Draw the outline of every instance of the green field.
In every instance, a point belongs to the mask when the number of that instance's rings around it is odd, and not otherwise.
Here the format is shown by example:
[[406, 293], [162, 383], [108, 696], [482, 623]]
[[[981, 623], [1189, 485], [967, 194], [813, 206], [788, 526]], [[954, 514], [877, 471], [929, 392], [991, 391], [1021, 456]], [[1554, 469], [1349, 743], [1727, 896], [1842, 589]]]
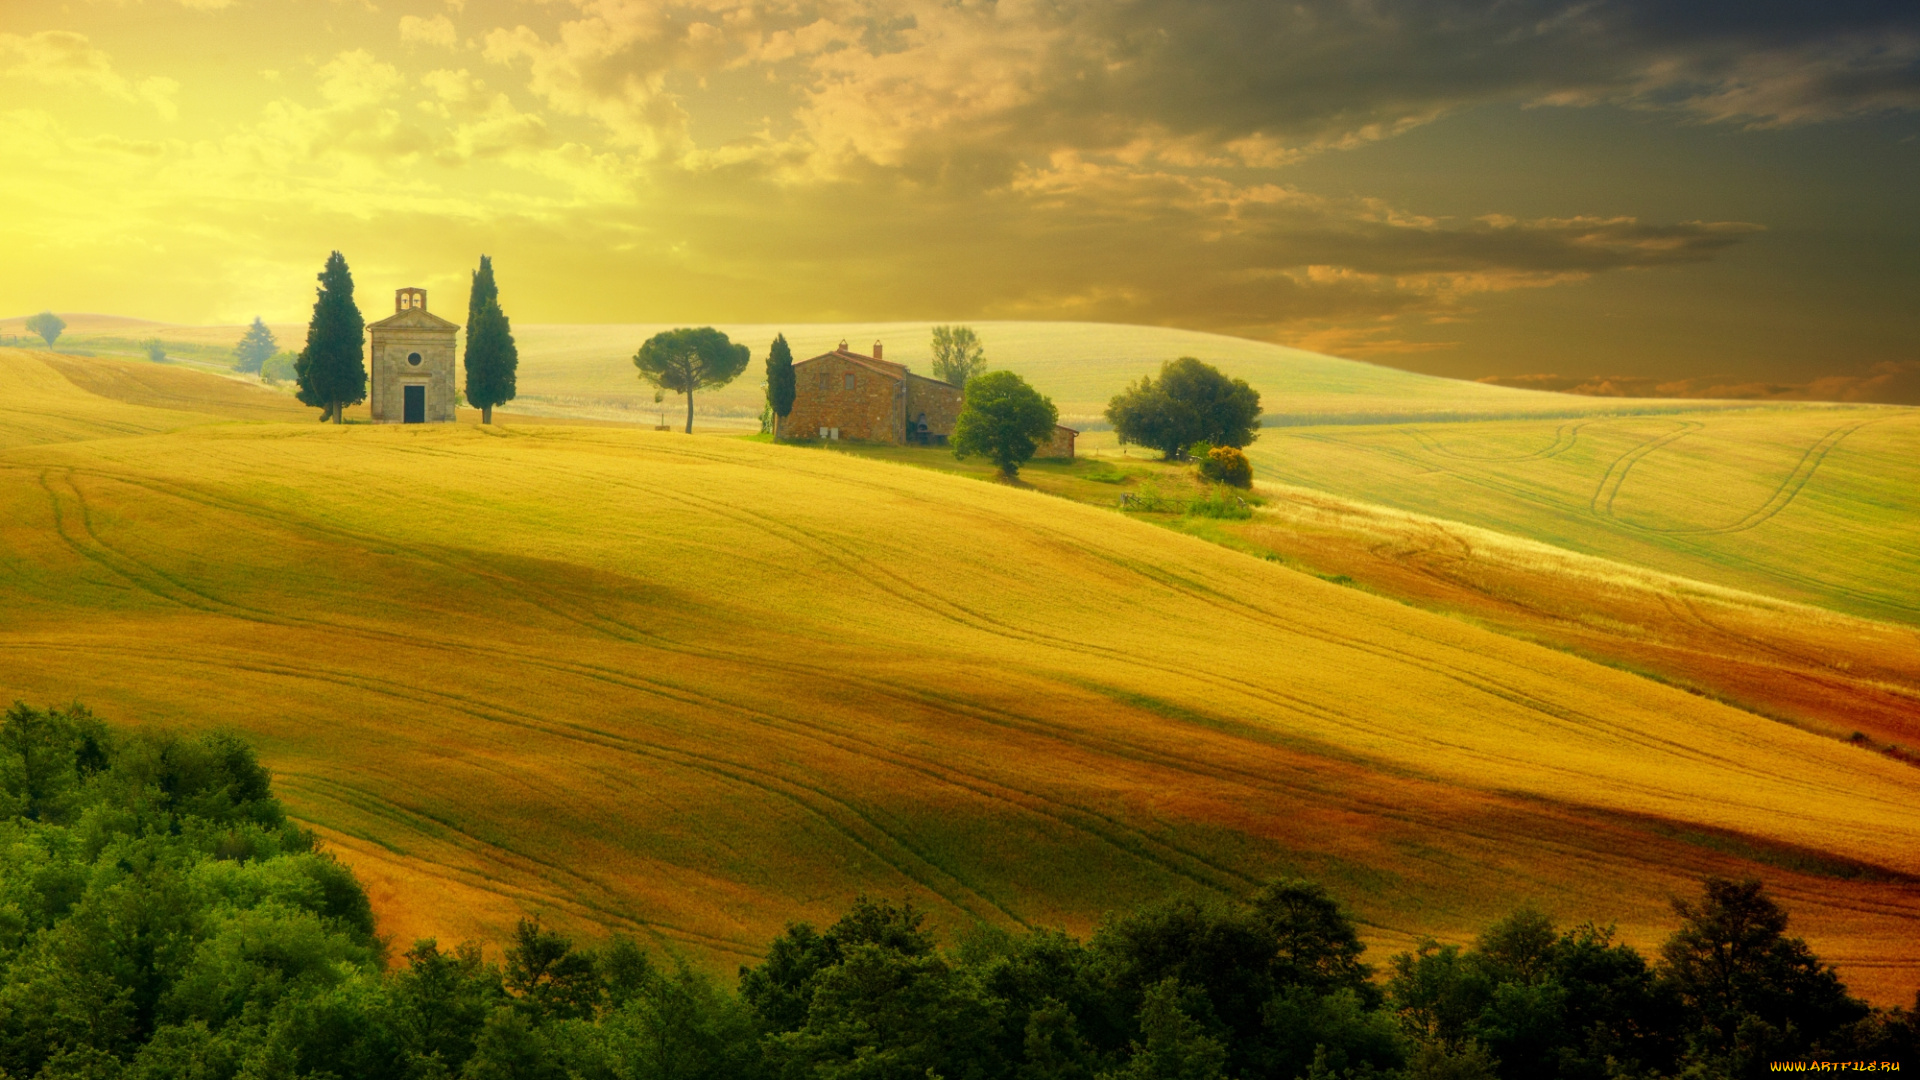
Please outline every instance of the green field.
[[[800, 447], [625, 429], [329, 426], [248, 419], [286, 399], [180, 370], [3, 352], [0, 374], [14, 394], [0, 457], [0, 686], [32, 702], [83, 700], [114, 721], [238, 727], [259, 743], [285, 797], [369, 881], [385, 934], [491, 937], [527, 910], [584, 931], [637, 930], [722, 966], [745, 959], [796, 913], [826, 918], [856, 892], [916, 896], [944, 924], [1089, 926], [1105, 910], [1180, 891], [1236, 893], [1275, 873], [1310, 874], [1355, 906], [1376, 946], [1403, 948], [1422, 932], [1457, 938], [1526, 898], [1570, 922], [1619, 920], [1625, 939], [1649, 945], [1671, 926], [1666, 900], [1706, 872], [1764, 874], [1810, 939], [1866, 993], [1896, 1001], [1920, 978], [1919, 773], [1912, 767], [1610, 668], [1334, 584], [1103, 509], [973, 479]], [[191, 399], [199, 386], [210, 397], [201, 412], [141, 403]]]
[[1462, 424], [1348, 426], [1266, 430], [1249, 450], [1261, 477], [1487, 528], [1693, 578], [1878, 619], [1920, 624], [1920, 410], [1896, 407], [1803, 406], [1652, 416]]

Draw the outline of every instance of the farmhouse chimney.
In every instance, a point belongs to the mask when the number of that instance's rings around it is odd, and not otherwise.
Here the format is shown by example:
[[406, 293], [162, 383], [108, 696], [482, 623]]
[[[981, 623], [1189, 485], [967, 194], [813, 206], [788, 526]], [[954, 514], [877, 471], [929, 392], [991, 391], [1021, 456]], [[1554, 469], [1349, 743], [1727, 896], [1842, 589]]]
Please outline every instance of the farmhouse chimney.
[[426, 300], [427, 296], [426, 290], [415, 287], [409, 287], [396, 290], [396, 314], [409, 310], [425, 310], [427, 306]]
[[872, 357], [877, 360], [881, 359], [883, 350], [881, 342], [877, 339], [873, 346]]
[[844, 352], [848, 350], [848, 340], [842, 339], [838, 346], [838, 350]]

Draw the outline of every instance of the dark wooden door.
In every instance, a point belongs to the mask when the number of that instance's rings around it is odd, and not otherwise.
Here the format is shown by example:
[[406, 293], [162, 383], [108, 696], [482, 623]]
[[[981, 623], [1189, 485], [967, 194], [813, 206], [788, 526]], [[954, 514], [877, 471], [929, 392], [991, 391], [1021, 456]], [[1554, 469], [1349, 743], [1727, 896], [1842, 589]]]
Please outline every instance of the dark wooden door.
[[403, 389], [403, 423], [423, 423], [425, 419], [425, 395], [426, 387], [422, 385], [405, 385]]

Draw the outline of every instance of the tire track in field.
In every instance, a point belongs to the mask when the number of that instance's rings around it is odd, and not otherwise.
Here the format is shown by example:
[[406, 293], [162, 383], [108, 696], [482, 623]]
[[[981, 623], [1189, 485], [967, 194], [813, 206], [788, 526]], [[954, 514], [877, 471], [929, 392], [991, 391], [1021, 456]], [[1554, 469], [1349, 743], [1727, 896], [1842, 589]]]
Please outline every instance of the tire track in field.
[[[1311, 635], [1269, 613], [1232, 598], [1224, 598], [1203, 584], [1095, 550], [1075, 540], [1065, 539], [1068, 546], [1114, 563], [1134, 574], [1212, 606], [1236, 609], [1243, 615], [1257, 609], [1262, 617], [1257, 620], [1279, 631], [1352, 647], [1381, 658], [1409, 664], [1502, 699], [1536, 715], [1547, 715], [1567, 724], [1583, 721], [1618, 728], [1595, 717], [1551, 703], [1507, 684], [1490, 682], [1485, 676], [1450, 665], [1436, 666], [1436, 661], [1401, 650], [1326, 631]], [[1069, 651], [1139, 664], [1141, 658], [1115, 649], [1020, 629], [971, 611], [963, 605], [955, 605], [967, 615], [974, 615], [980, 622], [928, 605], [927, 611], [972, 627], [1029, 644], [1047, 645]], [[1301, 712], [1355, 731], [1370, 732], [1374, 727], [1364, 718], [1248, 680], [1229, 677], [1225, 680], [1255, 699], [1286, 710]], [[711, 500], [681, 495], [628, 481], [621, 485], [726, 516], [794, 543], [792, 535], [783, 535], [782, 523], [751, 512], [733, 512], [731, 508]], [[867, 557], [798, 527], [787, 526], [814, 544], [800, 543], [854, 574], [864, 565], [899, 582], [898, 575]], [[1148, 663], [1169, 676], [1183, 675], [1183, 669]], [[1667, 748], [1679, 748], [1679, 744], [1668, 742]], [[437, 452], [431, 456], [454, 456]]]
[[[1590, 726], [1609, 729], [1632, 742], [1714, 760], [1738, 771], [1738, 763], [1711, 755], [1676, 739], [1651, 739], [1643, 732], [1540, 698], [1530, 692], [1467, 669], [1323, 628], [1319, 634], [1307, 634], [1281, 617], [1158, 567], [1150, 567], [1091, 547], [1056, 530], [1032, 524], [1034, 531], [1050, 534], [1067, 547], [1106, 561], [1191, 599], [1240, 614], [1259, 612], [1257, 621], [1284, 633], [1347, 646], [1374, 656], [1422, 669], [1576, 730]], [[868, 556], [798, 526], [713, 500], [678, 492], [671, 493], [629, 481], [608, 483], [635, 488], [650, 494], [726, 516], [792, 542], [796, 532], [836, 565], [853, 574], [863, 567], [893, 582], [907, 599], [914, 595], [911, 583]], [[1183, 669], [1153, 663], [1125, 651], [1013, 626], [948, 598], [944, 601], [960, 614], [922, 603], [923, 609], [969, 627], [1027, 644], [1040, 645], [1154, 669], [1171, 676], [1191, 675]], [[1371, 733], [1378, 728], [1362, 717], [1235, 676], [1218, 678], [1256, 699], [1360, 732]], [[1686, 421], [1681, 435], [1702, 425]]]
[[[459, 867], [407, 853], [376, 837], [333, 823], [320, 823], [324, 827], [389, 851], [413, 871], [439, 871], [435, 876], [522, 904], [531, 899], [590, 918], [652, 932], [662, 938], [674, 937], [736, 956], [758, 959], [763, 955], [744, 942], [602, 906], [583, 897], [579, 890], [548, 891], [490, 876], [477, 867]], [[429, 822], [455, 837], [472, 841], [469, 845], [451, 844], [470, 851], [487, 850], [499, 852], [505, 850], [419, 808], [410, 808], [335, 778], [317, 774], [275, 770], [276, 783], [286, 779], [288, 789], [322, 788], [326, 791], [308, 791], [311, 798], [339, 803], [368, 815], [399, 821], [424, 834], [429, 831], [409, 819]], [[515, 852], [505, 852], [535, 865], [564, 872], [564, 868]]]
[[[1009, 787], [1009, 790], [1020, 790], [1031, 798], [1057, 806], [1070, 807], [1075, 810], [1103, 820], [1109, 824], [1133, 833], [1152, 846], [1167, 847], [1185, 858], [1219, 873], [1246, 881], [1252, 880], [1235, 869], [1215, 862], [1196, 852], [1184, 849], [1163, 839], [1133, 828], [1115, 820], [1071, 804], [1061, 804], [1037, 792]], [[1140, 850], [1089, 827], [1083, 823], [1073, 822], [1027, 805], [1021, 808], [1037, 815], [1050, 818], [1058, 824], [1071, 830], [1081, 832], [1097, 840], [1103, 840], [1129, 856], [1147, 859], [1175, 876], [1186, 878], [1207, 887], [1220, 888], [1218, 881], [1207, 881], [1195, 876], [1190, 870], [1167, 863], [1162, 858]], [[523, 654], [500, 648], [487, 648], [464, 643], [446, 642], [438, 642], [440, 647], [491, 655], [510, 662], [545, 668], [567, 674], [591, 678], [595, 676], [579, 665], [534, 658], [531, 654]], [[263, 618], [256, 620], [279, 626], [307, 626], [415, 645], [421, 644], [425, 641], [417, 635], [404, 635], [381, 631], [366, 627], [350, 626], [312, 618]], [[623, 678], [604, 679], [632, 689], [672, 698], [675, 695], [662, 695], [661, 688], [664, 684], [640, 680], [637, 684], [630, 675]], [[698, 695], [702, 699], [697, 701], [684, 697], [674, 698], [684, 704], [707, 708], [721, 708], [739, 711], [745, 708], [734, 703]], [[195, 604], [196, 609], [212, 614], [225, 614], [243, 618], [248, 616]], [[523, 589], [505, 587], [505, 582], [512, 581], [518, 584], [513, 578], [494, 578], [502, 586], [502, 591], [523, 594]], [[374, 539], [361, 534], [347, 532], [346, 537], [366, 543], [375, 543]], [[117, 553], [125, 560], [146, 569], [153, 569], [123, 553]], [[644, 643], [655, 648], [663, 647], [664, 641], [655, 637]], [[450, 566], [454, 564], [439, 560], [422, 559], [432, 565]], [[974, 780], [982, 783], [999, 784], [1003, 782], [990, 780], [984, 777], [973, 776]], [[626, 625], [595, 613], [594, 617], [620, 625]], [[1054, 738], [1059, 738], [1057, 730], [1046, 730], [1042, 732]], [[467, 572], [474, 572], [474, 567], [462, 564], [459, 568]], [[743, 660], [751, 662], [752, 657], [733, 657], [736, 662]], [[947, 782], [960, 787], [967, 787], [948, 777]], [[902, 846], [914, 850], [912, 846], [894, 837]], [[817, 674], [803, 668], [789, 668], [791, 670]], [[990, 798], [986, 793], [975, 790], [975, 794]], [[223, 604], [218, 599], [209, 597], [212, 603]], [[669, 649], [668, 651], [690, 652], [686, 649]], [[137, 485], [153, 490], [152, 486], [144, 484]], [[786, 723], [797, 723], [788, 717]], [[610, 669], [601, 669], [607, 674], [611, 674]], [[722, 654], [713, 653], [716, 659]], [[175, 497], [183, 497], [174, 492]], [[553, 610], [542, 605], [545, 610]], [[343, 530], [328, 530], [338, 532]]]
[[[980, 920], [982, 914], [939, 884], [885, 853], [848, 824], [786, 788], [801, 789], [864, 824], [912, 858], [1016, 924], [1027, 926], [1024, 920], [852, 804], [821, 787], [744, 762], [684, 748], [645, 743], [637, 739], [583, 724], [558, 721], [492, 702], [483, 702], [446, 691], [418, 687], [405, 692], [384, 679], [316, 666], [296, 668], [254, 658], [245, 663], [229, 660], [221, 664], [203, 657], [181, 657], [122, 646], [94, 646], [91, 653], [115, 653], [146, 659], [166, 658], [169, 663], [191, 663], [217, 670], [236, 670], [277, 677], [324, 682], [432, 708], [440, 708], [491, 723], [512, 726], [613, 751], [629, 753], [730, 780], [792, 804], [828, 825], [883, 865]], [[72, 648], [42, 643], [0, 642], [0, 648]], [[555, 867], [611, 893], [615, 891], [575, 870]], [[537, 790], [531, 776], [515, 773], [514, 781]], [[475, 836], [476, 843], [496, 846]]]
[[[1882, 620], [1891, 618], [1908, 623], [1920, 614], [1920, 604], [1904, 595], [1887, 592], [1875, 593], [1831, 579], [1800, 572], [1782, 563], [1765, 566], [1765, 573], [1785, 586], [1804, 590], [1808, 603]], [[1446, 470], [1446, 476], [1555, 515], [1572, 515], [1574, 508], [1550, 492], [1545, 493], [1489, 476]], [[1328, 435], [1291, 431], [1286, 437], [1307, 440], [1344, 451], [1359, 451], [1384, 456], [1413, 468], [1432, 469], [1432, 463], [1392, 447], [1363, 443]], [[1711, 562], [1724, 553], [1714, 548], [1692, 544], [1692, 535], [1668, 534], [1673, 545]], [[1295, 483], [1318, 491], [1327, 489], [1307, 479], [1295, 479]], [[1496, 523], [1493, 527], [1510, 532], [1513, 527]], [[1428, 510], [1435, 515], [1443, 511]]]
[[[1207, 887], [1220, 888], [1218, 881], [1207, 881], [1195, 876], [1190, 870], [1167, 863], [1162, 858], [1140, 850], [1130, 845], [1120, 842], [1112, 837], [1102, 835], [1099, 830], [1091, 829], [1083, 823], [1077, 823], [1029, 806], [1022, 806], [1027, 812], [1053, 820], [1058, 824], [1071, 830], [1081, 832], [1095, 839], [1104, 841], [1114, 846], [1123, 853], [1136, 858], [1143, 858], [1158, 865], [1164, 870], [1178, 877], [1182, 877]], [[1117, 826], [1133, 833], [1152, 846], [1168, 847], [1185, 858], [1206, 867], [1215, 872], [1246, 881], [1252, 880], [1235, 869], [1215, 862], [1193, 851], [1184, 849], [1163, 839], [1127, 826], [1113, 819], [1095, 813], [1090, 815], [1101, 818], [1110, 825]], [[322, 627], [338, 632], [345, 632], [419, 645], [424, 640], [416, 636], [412, 636], [376, 631], [369, 628], [349, 626], [311, 618], [263, 618], [258, 620], [275, 625], [288, 626], [305, 625], [315, 627]], [[481, 648], [469, 645], [457, 645], [451, 642], [440, 642], [441, 647], [452, 648], [459, 648], [469, 651], [492, 654], [507, 661], [543, 667], [573, 675], [593, 677], [576, 665], [534, 659], [531, 655], [515, 653], [509, 650], [494, 648]], [[701, 707], [712, 708], [717, 707], [741, 711], [744, 707], [719, 699], [704, 698], [704, 700], [696, 701], [680, 698], [681, 703]], [[662, 684], [638, 685], [629, 678], [613, 680], [624, 686], [658, 695]], [[512, 578], [502, 578], [480, 572], [477, 576], [487, 577], [492, 576], [495, 583], [501, 586], [501, 591], [525, 595], [524, 589], [506, 587], [506, 582], [513, 581], [514, 585], [520, 584]], [[1036, 792], [1013, 788], [1009, 790], [1020, 790], [1031, 798], [1056, 805], [1062, 805]], [[966, 788], [983, 797], [990, 799], [994, 798], [984, 792], [959, 783], [950, 777], [945, 781], [955, 786]], [[153, 568], [120, 552], [115, 553], [127, 561], [157, 574]], [[198, 609], [209, 613], [235, 615], [234, 611], [225, 611], [200, 605], [193, 605]], [[346, 533], [348, 537], [361, 542], [374, 543], [373, 539], [362, 534]], [[918, 853], [916, 849], [887, 830], [883, 830], [903, 847]], [[452, 563], [442, 560], [423, 559], [421, 561], [456, 569]], [[466, 564], [467, 560], [461, 560], [461, 564], [457, 568], [465, 572], [474, 573], [476, 568]], [[972, 776], [976, 782], [998, 784], [1001, 782], [989, 780], [984, 777]], [[224, 602], [201, 592], [200, 595], [207, 598], [211, 603], [224, 605]], [[557, 613], [551, 606], [535, 604], [545, 610]], [[658, 638], [646, 643], [658, 647], [659, 643]], [[1083, 807], [1073, 807], [1073, 809], [1085, 813], [1090, 813]], [[594, 613], [596, 618], [621, 624]], [[587, 621], [576, 617], [574, 621], [587, 625]], [[1002, 799], [1017, 806], [1018, 802]], [[881, 827], [869, 821], [876, 829]], [[923, 853], [919, 853], [922, 858], [928, 858]], [[1053, 732], [1053, 737], [1058, 737], [1057, 732]], [[1009, 917], [1017, 918], [1009, 912]], [[142, 484], [135, 486], [150, 487]], [[625, 635], [609, 635], [619, 637]]]
[[1554, 441], [1545, 449], [1517, 455], [1481, 455], [1458, 452], [1447, 449], [1429, 433], [1417, 428], [1406, 428], [1406, 434], [1432, 454], [1457, 460], [1487, 463], [1506, 463], [1539, 460], [1555, 457], [1571, 449], [1576, 443], [1580, 429], [1594, 421], [1585, 419], [1575, 422], [1563, 423], [1556, 429]]
[[[1738, 773], [1751, 771], [1746, 765], [1722, 755], [1709, 753], [1680, 737], [1665, 738], [1559, 702], [1542, 699], [1530, 691], [1502, 681], [1475, 668], [1466, 667], [1321, 626], [1308, 633], [1278, 613], [1269, 612], [1245, 599], [1201, 586], [1189, 592], [1192, 599], [1244, 617], [1280, 632], [1333, 644], [1421, 670], [1516, 706], [1524, 713], [1580, 736], [1591, 737], [1596, 732], [1607, 732], [1611, 739], [1672, 753], [1681, 758], [1710, 761]], [[1466, 754], [1506, 761], [1491, 749], [1441, 743]], [[1509, 760], [1576, 776], [1588, 774], [1515, 756]], [[1377, 733], [1378, 725], [1361, 722], [1350, 726], [1364, 733]], [[1458, 652], [1461, 647], [1422, 638], [1435, 647]], [[1243, 687], [1253, 685], [1230, 677], [1222, 677], [1219, 681]], [[1086, 548], [1088, 555], [1117, 559], [1121, 557]], [[1171, 582], [1180, 580], [1170, 575], [1161, 583], [1175, 589]]]
[[1631, 449], [1611, 463], [1589, 503], [1590, 509], [1595, 515], [1613, 519], [1613, 504], [1620, 487], [1635, 465], [1649, 454], [1703, 427], [1702, 423], [1691, 421], [1676, 421], [1681, 425], [1678, 429], [1646, 441]]
[[1607, 501], [1607, 517], [1627, 527], [1641, 531], [1669, 535], [1723, 535], [1749, 530], [1765, 522], [1789, 505], [1804, 488], [1832, 450], [1843, 440], [1862, 428], [1891, 417], [1876, 417], [1842, 425], [1830, 431], [1805, 451], [1788, 475], [1761, 506], [1736, 522], [1726, 526], [1686, 527], [1662, 527], [1643, 525], [1625, 520], [1614, 513], [1611, 495]]
[[[1577, 710], [1570, 710], [1507, 684], [1489, 681], [1482, 675], [1396, 649], [1380, 646], [1346, 635], [1331, 634], [1323, 630], [1320, 634], [1304, 634], [1311, 639], [1333, 641], [1385, 658], [1412, 665], [1464, 684], [1480, 692], [1504, 699], [1530, 713], [1552, 717], [1564, 723], [1576, 723], [1582, 720], [1605, 727], [1619, 727]], [[1360, 730], [1373, 730], [1361, 718], [1342, 714], [1309, 701], [1278, 693], [1263, 685], [1235, 679], [1241, 689], [1257, 699], [1264, 699], [1273, 704], [1298, 710]], [[1128, 569], [1172, 589], [1216, 606], [1238, 608], [1241, 615], [1255, 609], [1243, 602], [1221, 605], [1215, 591], [1172, 575], [1155, 572], [1158, 568], [1146, 569], [1075, 543], [1082, 551], [1108, 558]], [[998, 626], [1002, 632], [1018, 640], [1045, 644], [1091, 655], [1103, 654], [1137, 663], [1139, 658], [1110, 649], [1043, 635], [1022, 632], [988, 617], [985, 621]], [[826, 546], [857, 564], [879, 567], [866, 557], [809, 532], [795, 528], [797, 532], [816, 543]], [[1297, 628], [1280, 621], [1271, 613], [1260, 611], [1262, 621], [1279, 630], [1300, 633]], [[701, 505], [710, 512], [723, 512], [726, 508], [698, 498], [676, 498], [680, 502]], [[778, 536], [780, 523], [762, 518], [759, 525]], [[1624, 734], [1638, 735], [1631, 741], [1648, 742], [1642, 734], [1620, 731]], [[1663, 748], [1686, 750], [1678, 744], [1666, 741]], [[833, 560], [849, 570], [855, 567], [839, 559]], [[957, 621], [987, 630], [963, 618]], [[954, 618], [952, 612], [939, 612], [949, 618]], [[1165, 668], [1166, 673], [1179, 674], [1171, 668]], [[1648, 745], [1663, 746], [1657, 739]], [[643, 485], [627, 485], [647, 490]], [[1730, 766], [1737, 767], [1737, 763], [1725, 762]], [[794, 542], [789, 534], [785, 539]]]
[[192, 589], [103, 543], [94, 529], [84, 498], [72, 480], [72, 470], [67, 470], [56, 480], [51, 468], [37, 471], [37, 481], [48, 498], [56, 534], [71, 551], [140, 591], [166, 602], [209, 614], [230, 614], [224, 602]]

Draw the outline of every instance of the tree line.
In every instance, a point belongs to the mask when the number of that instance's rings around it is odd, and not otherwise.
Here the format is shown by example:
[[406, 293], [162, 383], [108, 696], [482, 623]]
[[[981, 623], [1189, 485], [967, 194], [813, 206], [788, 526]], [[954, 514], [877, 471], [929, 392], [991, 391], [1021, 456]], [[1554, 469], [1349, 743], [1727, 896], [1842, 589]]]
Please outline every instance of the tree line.
[[856, 898], [831, 926], [792, 923], [729, 986], [678, 957], [617, 936], [593, 949], [528, 918], [502, 950], [418, 940], [393, 957], [356, 877], [286, 815], [251, 747], [235, 736], [110, 728], [80, 706], [40, 710], [16, 704], [0, 721], [0, 1076], [52, 1080], [1058, 1080], [1599, 1080], [1757, 1077], [1775, 1061], [1920, 1061], [1914, 1013], [1865, 1005], [1787, 927], [1787, 915], [1758, 883], [1707, 879], [1700, 896], [1676, 902], [1677, 931], [1651, 960], [1594, 924], [1563, 928], [1533, 908], [1502, 918], [1465, 947], [1426, 942], [1377, 969], [1367, 963], [1352, 916], [1319, 884], [1276, 881], [1241, 897], [1180, 896], [1108, 916], [1085, 941], [1055, 930], [975, 929], [943, 944], [912, 903]]

